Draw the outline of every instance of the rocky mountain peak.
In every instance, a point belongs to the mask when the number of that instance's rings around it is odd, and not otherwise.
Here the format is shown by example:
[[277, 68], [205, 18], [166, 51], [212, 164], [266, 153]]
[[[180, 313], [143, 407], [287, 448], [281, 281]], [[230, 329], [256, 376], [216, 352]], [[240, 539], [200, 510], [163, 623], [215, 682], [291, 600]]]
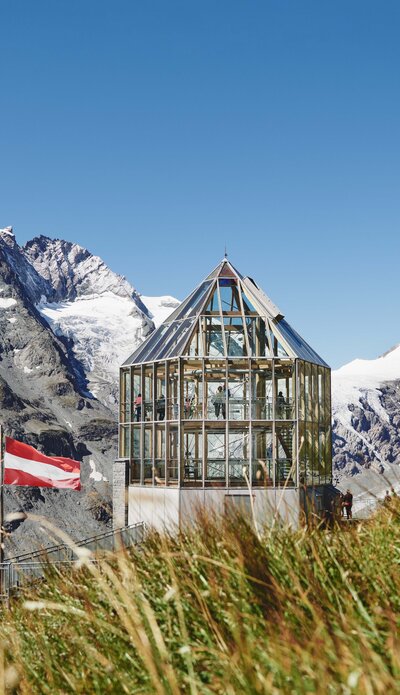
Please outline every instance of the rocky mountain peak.
[[47, 297], [47, 301], [56, 302], [73, 300], [79, 297], [101, 295], [108, 292], [121, 297], [126, 297], [134, 300], [139, 311], [148, 319], [149, 315], [146, 306], [142, 303], [138, 294], [126, 279], [110, 270], [100, 257], [92, 254], [86, 249], [75, 243], [58, 239], [51, 239], [42, 235], [34, 238], [25, 245], [23, 249], [24, 255], [40, 276], [48, 282], [51, 294]]
[[0, 229], [0, 239], [9, 245], [15, 243], [15, 236], [13, 232], [13, 226], [9, 226], [4, 228]]

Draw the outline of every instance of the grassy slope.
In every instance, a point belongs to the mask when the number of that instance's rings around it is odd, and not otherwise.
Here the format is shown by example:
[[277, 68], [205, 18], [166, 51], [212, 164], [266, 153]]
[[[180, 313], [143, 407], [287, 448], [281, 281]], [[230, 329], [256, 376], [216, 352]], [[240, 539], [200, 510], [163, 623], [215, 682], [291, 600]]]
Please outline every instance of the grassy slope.
[[[400, 693], [400, 644], [399, 633], [400, 573], [400, 501], [395, 502], [365, 525], [347, 530], [297, 532], [277, 529], [260, 538], [244, 521], [201, 520], [188, 534], [175, 538], [150, 537], [142, 551], [110, 559], [101, 570], [88, 568], [62, 576], [56, 572], [27, 596], [15, 599], [10, 610], [4, 612], [1, 628], [7, 678], [19, 680], [18, 692], [25, 693], [197, 693], [367, 693]], [[35, 607], [24, 602], [28, 600], [40, 601]], [[0, 682], [4, 670], [0, 662]]]

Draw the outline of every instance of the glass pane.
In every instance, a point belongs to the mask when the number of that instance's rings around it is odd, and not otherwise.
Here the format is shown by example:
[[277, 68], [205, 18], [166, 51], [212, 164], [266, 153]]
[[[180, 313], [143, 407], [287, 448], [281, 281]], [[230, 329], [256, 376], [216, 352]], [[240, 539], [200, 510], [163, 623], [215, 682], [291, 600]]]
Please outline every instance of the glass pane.
[[189, 319], [182, 322], [181, 327], [178, 333], [176, 333], [173, 339], [161, 354], [162, 357], [166, 357], [179, 356], [186, 354], [187, 350], [187, 346], [191, 333], [193, 329], [194, 321], [193, 319]]
[[135, 367], [132, 371], [132, 385], [133, 389], [132, 398], [132, 408], [131, 406], [132, 414], [132, 420], [137, 422], [141, 421], [142, 417], [142, 406], [143, 400], [141, 390], [141, 367]]
[[183, 348], [188, 337], [188, 332], [193, 324], [193, 319], [190, 320], [178, 321], [168, 325], [168, 330], [165, 334], [160, 344], [159, 343], [149, 358], [159, 360], [177, 353], [178, 347], [182, 347]]
[[324, 368], [318, 366], [318, 395], [319, 417], [319, 424], [323, 424], [325, 420], [325, 389]]
[[220, 270], [218, 274], [219, 278], [224, 277], [230, 278], [231, 277], [236, 277], [235, 273], [233, 271], [228, 264], [229, 263], [224, 262], [224, 263]]
[[283, 318], [278, 325], [278, 330], [282, 335], [289, 347], [292, 348], [293, 352], [296, 356], [301, 358], [326, 367], [325, 363], [321, 358], [301, 337]]
[[131, 422], [131, 389], [130, 387], [131, 383], [130, 368], [121, 370], [120, 375], [120, 422]]
[[155, 466], [154, 476], [156, 485], [165, 484], [165, 457], [166, 449], [165, 445], [166, 439], [165, 426], [157, 426], [155, 430]]
[[214, 318], [206, 317], [204, 324], [205, 328], [205, 354], [210, 357], [219, 356], [223, 356], [225, 353], [222, 330], [222, 324], [220, 319]]
[[178, 366], [177, 362], [173, 361], [168, 363], [168, 380], [167, 384], [168, 388], [167, 393], [167, 420], [177, 420], [179, 415], [178, 410], [179, 399], [178, 398], [178, 389], [179, 379]]
[[219, 282], [219, 286], [221, 302], [222, 312], [234, 312], [240, 314], [242, 313], [237, 283], [236, 280], [221, 279]]
[[299, 420], [305, 420], [306, 413], [305, 402], [305, 366], [304, 362], [300, 361], [298, 362], [299, 388], [299, 393], [298, 397], [299, 401]]
[[245, 292], [242, 291], [242, 300], [245, 314], [252, 313], [256, 314], [258, 313], [255, 308], [248, 296], [247, 296]]
[[195, 316], [201, 309], [202, 304], [210, 288], [211, 284], [210, 282], [205, 282], [199, 287], [188, 304], [188, 306], [184, 316], [189, 317], [187, 318]]
[[226, 485], [225, 458], [225, 432], [221, 431], [222, 432], [206, 433], [207, 445], [207, 456], [205, 476], [206, 480], [206, 485], [211, 486], [222, 486]]
[[206, 415], [206, 419], [213, 420], [226, 418], [226, 396], [225, 363], [215, 362], [210, 362], [205, 364], [205, 389], [206, 401], [205, 405]]
[[146, 427], [144, 431], [144, 484], [153, 484], [153, 455], [152, 428]]
[[312, 418], [314, 423], [318, 423], [319, 417], [319, 409], [318, 386], [318, 367], [314, 363], [311, 367], [312, 387], [312, 402], [313, 414]]
[[305, 466], [305, 481], [304, 481], [306, 485], [312, 484], [313, 480], [313, 442], [312, 423], [306, 423], [304, 432]]
[[130, 425], [121, 425], [120, 428], [119, 454], [120, 458], [130, 458]]
[[153, 355], [157, 353], [157, 347], [164, 338], [169, 328], [169, 324], [163, 324], [152, 333], [151, 335], [140, 348], [138, 348], [130, 359], [136, 363], [140, 362], [149, 361], [153, 359]]
[[249, 419], [249, 369], [247, 361], [236, 361], [228, 363], [228, 411], [230, 420], [245, 420]]
[[140, 425], [133, 425], [132, 428], [131, 432], [132, 438], [132, 457], [135, 458], [140, 458], [141, 456], [140, 443], [141, 429]]
[[304, 364], [305, 379], [304, 386], [305, 410], [305, 420], [312, 421], [311, 392], [311, 366], [307, 361]]
[[272, 428], [269, 427], [258, 430], [253, 429], [252, 440], [252, 485], [260, 487], [273, 486], [273, 449]]
[[176, 485], [178, 482], [178, 460], [179, 444], [178, 431], [174, 428], [169, 431], [167, 439], [168, 443], [167, 458], [167, 471], [168, 475], [167, 480], [167, 484], [172, 485]]
[[214, 314], [220, 315], [221, 311], [217, 283], [214, 290], [208, 300], [204, 313], [208, 315], [211, 314], [216, 315]]
[[200, 329], [201, 323], [200, 321], [191, 339], [187, 349], [188, 350], [183, 351], [188, 355], [192, 357], [202, 357], [204, 353], [203, 345], [202, 333]]
[[230, 431], [228, 437], [229, 449], [228, 447], [229, 486], [240, 487], [247, 486], [249, 479], [249, 439], [248, 428], [244, 430]]
[[185, 362], [183, 366], [183, 419], [194, 420], [201, 419], [203, 411], [203, 387], [202, 366], [201, 362]]
[[185, 302], [181, 304], [170, 318], [172, 320], [192, 317], [196, 315], [201, 309], [206, 296], [211, 286], [212, 282], [204, 282], [195, 290]]
[[141, 464], [140, 460], [135, 460], [137, 461], [132, 461], [130, 462], [129, 471], [129, 483], [132, 484], [140, 484], [141, 478]]
[[295, 449], [294, 439], [295, 435], [295, 430], [294, 426], [289, 427], [279, 426], [276, 430], [276, 486], [287, 486], [291, 487], [295, 485], [296, 481], [295, 458], [294, 459]]
[[203, 447], [203, 436], [201, 430], [194, 430], [196, 431], [184, 432], [184, 454], [183, 477], [183, 485], [188, 486], [198, 486], [202, 484], [202, 469]]
[[[273, 354], [276, 357], [288, 357], [288, 354], [285, 349], [280, 342], [278, 337], [274, 334], [273, 330], [271, 330], [270, 333], [270, 338]], [[273, 326], [272, 322], [271, 323]]]
[[304, 422], [299, 422], [299, 481], [300, 485], [305, 485], [307, 478], [307, 459], [306, 436], [306, 431]]
[[156, 410], [155, 419], [159, 421], [164, 421], [166, 412], [166, 371], [165, 364], [164, 363], [156, 365], [156, 388], [155, 392], [156, 404]]
[[146, 367], [144, 373], [144, 398], [143, 402], [144, 412], [144, 421], [153, 421], [153, 366], [150, 367]]
[[252, 419], [257, 420], [271, 420], [273, 416], [273, 392], [272, 369], [272, 361], [252, 361]]
[[243, 319], [238, 317], [224, 317], [224, 324], [225, 338], [227, 349], [227, 356], [242, 356], [247, 355], [247, 349], [244, 334]]
[[289, 420], [294, 419], [295, 415], [294, 386], [294, 366], [292, 362], [283, 362], [275, 361], [274, 369], [275, 387], [275, 418], [278, 420]]

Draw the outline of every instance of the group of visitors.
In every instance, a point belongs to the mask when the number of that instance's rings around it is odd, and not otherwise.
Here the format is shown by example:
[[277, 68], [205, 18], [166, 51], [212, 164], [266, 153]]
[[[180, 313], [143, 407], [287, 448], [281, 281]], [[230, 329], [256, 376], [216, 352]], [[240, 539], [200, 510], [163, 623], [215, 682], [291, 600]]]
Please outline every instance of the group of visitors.
[[[163, 393], [156, 402], [157, 420], [162, 421], [165, 419], [165, 397]], [[142, 406], [143, 402], [141, 393], [139, 393], [134, 401], [134, 405], [135, 421], [140, 422], [142, 418]]]
[[[222, 413], [222, 418], [226, 420], [226, 399], [230, 397], [230, 389], [227, 390], [225, 386], [220, 385], [212, 398], [212, 402], [214, 409], [216, 420]], [[142, 395], [140, 392], [134, 400], [134, 413], [136, 422], [140, 422], [142, 418], [142, 410], [143, 402]], [[162, 393], [156, 402], [157, 420], [162, 421], [165, 419], [165, 397]], [[191, 416], [193, 409], [193, 398], [186, 398], [184, 404], [185, 417], [187, 418]], [[277, 400], [279, 414], [282, 416], [282, 412], [286, 406], [286, 402], [282, 392], [279, 392]]]

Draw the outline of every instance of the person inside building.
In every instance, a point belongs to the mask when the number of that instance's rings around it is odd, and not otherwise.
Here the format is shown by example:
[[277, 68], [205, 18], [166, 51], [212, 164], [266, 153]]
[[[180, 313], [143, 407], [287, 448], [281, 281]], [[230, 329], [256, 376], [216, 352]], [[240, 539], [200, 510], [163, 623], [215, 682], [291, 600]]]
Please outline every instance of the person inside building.
[[277, 400], [278, 412], [280, 418], [284, 418], [285, 414], [285, 406], [286, 404], [284, 396], [282, 392], [283, 391], [279, 391]]
[[353, 496], [349, 489], [347, 489], [345, 494], [343, 498], [343, 505], [346, 512], [347, 519], [351, 519], [352, 517], [352, 512]]
[[193, 405], [192, 400], [193, 399], [188, 396], [187, 396], [184, 401], [184, 415], [185, 419], [189, 419], [192, 418], [193, 414]]
[[224, 385], [223, 390], [223, 394], [224, 398], [222, 404], [222, 415], [225, 420], [226, 418], [226, 395], [228, 398], [228, 400], [231, 396], [231, 392], [229, 388], [227, 390], [226, 385]]
[[224, 420], [226, 416], [226, 396], [222, 386], [219, 386], [213, 398], [213, 402], [215, 415], [218, 420], [222, 408], [222, 413]]
[[157, 419], [162, 422], [165, 418], [165, 397], [163, 393], [162, 392], [157, 402]]
[[142, 404], [142, 397], [140, 392], [135, 399], [134, 404], [135, 416], [136, 422], [140, 422], [141, 418]]

